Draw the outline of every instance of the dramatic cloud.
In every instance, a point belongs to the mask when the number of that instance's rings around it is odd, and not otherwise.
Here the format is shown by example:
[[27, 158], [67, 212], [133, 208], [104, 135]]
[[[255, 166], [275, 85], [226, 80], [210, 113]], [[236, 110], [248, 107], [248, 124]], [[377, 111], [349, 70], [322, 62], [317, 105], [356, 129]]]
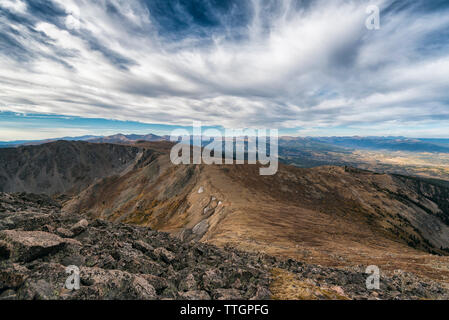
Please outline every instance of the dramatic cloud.
[[[449, 114], [449, 5], [447, 1], [408, 1], [381, 0], [373, 1], [227, 0], [126, 0], [0, 0], [0, 109], [17, 112], [66, 115], [182, 125], [189, 125], [194, 120], [201, 120], [204, 124], [231, 127], [250, 127], [293, 128], [300, 134], [391, 134], [418, 135], [447, 135]], [[364, 24], [368, 16], [366, 9], [371, 4], [380, 6], [381, 21], [380, 30], [368, 30]]]

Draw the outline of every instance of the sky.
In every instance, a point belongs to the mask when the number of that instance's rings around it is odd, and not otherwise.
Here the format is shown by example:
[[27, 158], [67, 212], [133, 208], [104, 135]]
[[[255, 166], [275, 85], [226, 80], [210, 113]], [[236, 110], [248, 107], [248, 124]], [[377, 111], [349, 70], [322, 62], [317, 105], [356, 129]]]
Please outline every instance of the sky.
[[[91, 134], [144, 133], [168, 134], [173, 127], [192, 125], [192, 121], [201, 121], [204, 125], [231, 128], [273, 128], [285, 134], [306, 136], [365, 135], [427, 137], [449, 137], [449, 0], [333, 0], [88, 0], [0, 0], [0, 140], [40, 139]], [[367, 9], [371, 4], [380, 8], [380, 28], [372, 31], [366, 27]]]

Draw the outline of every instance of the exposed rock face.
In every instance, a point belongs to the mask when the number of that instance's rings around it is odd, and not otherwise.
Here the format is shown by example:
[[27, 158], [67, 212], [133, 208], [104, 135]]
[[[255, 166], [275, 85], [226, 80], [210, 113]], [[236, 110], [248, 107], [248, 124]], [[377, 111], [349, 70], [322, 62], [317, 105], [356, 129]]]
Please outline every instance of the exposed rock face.
[[11, 247], [9, 257], [9, 259], [13, 261], [30, 262], [40, 257], [45, 256], [51, 253], [54, 253], [63, 248], [66, 244], [62, 238], [54, 234], [40, 231], [26, 231], [7, 230], [3, 231], [0, 231], [0, 239], [2, 239], [6, 245]]
[[0, 192], [24, 192], [52, 194], [70, 192], [79, 192], [97, 179], [120, 173], [128, 167], [134, 164], [140, 151], [137, 147], [107, 144], [94, 144], [78, 141], [58, 141], [41, 145], [2, 149], [0, 153]]
[[[168, 234], [154, 231], [148, 228], [113, 223], [98, 219], [80, 223], [82, 216], [62, 214], [56, 207], [42, 205], [45, 197], [33, 203], [26, 196], [0, 194], [0, 204], [6, 200], [10, 206], [18, 209], [0, 211], [0, 299], [194, 299], [269, 299], [273, 297], [292, 298], [285, 295], [293, 284], [307, 291], [307, 295], [292, 295], [296, 298], [324, 299], [337, 298], [372, 299], [449, 298], [449, 292], [434, 282], [424, 281], [411, 274], [382, 275], [380, 290], [370, 291], [365, 288], [366, 276], [362, 267], [343, 270], [309, 265], [293, 260], [283, 261], [271, 256], [244, 252], [228, 247], [221, 249], [204, 243], [179, 241]], [[80, 290], [69, 290], [64, 286], [69, 276], [66, 272], [69, 265], [79, 267]], [[75, 234], [66, 233], [80, 225], [84, 227]], [[68, 238], [62, 238], [56, 234], [64, 234]]]
[[193, 234], [197, 235], [200, 238], [206, 233], [209, 227], [209, 225], [207, 221], [207, 219], [203, 220], [195, 226], [192, 230]]

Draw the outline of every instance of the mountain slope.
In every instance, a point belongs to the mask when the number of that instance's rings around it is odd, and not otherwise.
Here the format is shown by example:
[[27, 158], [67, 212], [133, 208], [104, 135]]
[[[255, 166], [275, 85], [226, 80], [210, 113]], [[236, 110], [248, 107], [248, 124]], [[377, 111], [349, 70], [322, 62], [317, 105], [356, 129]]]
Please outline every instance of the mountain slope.
[[138, 141], [146, 141], [150, 142], [159, 141], [168, 141], [170, 137], [166, 136], [163, 137], [149, 133], [151, 134], [141, 135], [133, 134], [127, 135], [121, 134], [117, 134], [109, 136], [94, 136], [90, 135], [73, 137], [64, 137], [52, 139], [38, 140], [32, 140], [4, 141], [0, 141], [0, 148], [10, 148], [22, 146], [39, 145], [45, 144], [58, 141], [82, 141], [94, 143], [107, 143], [128, 144], [132, 144]]
[[448, 263], [448, 258], [435, 255], [446, 255], [449, 244], [448, 208], [449, 198], [449, 189], [443, 184], [413, 178], [368, 172], [347, 167], [323, 167], [304, 169], [282, 165], [277, 175], [260, 177], [257, 165], [213, 166], [197, 165], [175, 166], [170, 163], [168, 155], [161, 152], [156, 155], [143, 157], [139, 165], [124, 175], [106, 178], [85, 190], [66, 204], [63, 211], [80, 213], [92, 218], [97, 217], [114, 221], [135, 224], [173, 233], [183, 240], [195, 239], [221, 246], [231, 245], [245, 250], [261, 252], [332, 266], [348, 266], [362, 264], [378, 264], [389, 270], [404, 269], [434, 278], [449, 279], [449, 270], [440, 268], [440, 264]]
[[72, 193], [80, 191], [99, 178], [122, 172], [138, 158], [139, 148], [108, 144], [93, 144], [77, 141], [58, 141], [42, 145], [0, 149], [0, 192], [25, 192], [49, 194], [64, 193]]
[[154, 134], [140, 135], [133, 134], [129, 135], [119, 134], [103, 137], [95, 137], [91, 139], [85, 140], [92, 143], [110, 143], [131, 144], [135, 143], [138, 141], [145, 141], [150, 142], [159, 141], [163, 141], [167, 140], [166, 138], [155, 135]]
[[51, 194], [65, 192], [73, 195], [64, 205], [63, 212], [138, 225], [169, 232], [185, 241], [194, 240], [213, 244], [223, 247], [228, 245], [249, 251], [261, 252], [334, 267], [376, 264], [387, 270], [403, 269], [441, 280], [449, 280], [448, 258], [449, 238], [449, 189], [446, 182], [375, 173], [347, 167], [326, 166], [309, 169], [281, 165], [276, 176], [260, 176], [258, 165], [209, 166], [205, 165], [173, 165], [168, 158], [172, 143], [165, 142], [140, 142], [132, 146], [96, 144], [81, 142], [57, 142], [39, 146], [0, 150], [2, 185], [4, 191], [25, 191]]

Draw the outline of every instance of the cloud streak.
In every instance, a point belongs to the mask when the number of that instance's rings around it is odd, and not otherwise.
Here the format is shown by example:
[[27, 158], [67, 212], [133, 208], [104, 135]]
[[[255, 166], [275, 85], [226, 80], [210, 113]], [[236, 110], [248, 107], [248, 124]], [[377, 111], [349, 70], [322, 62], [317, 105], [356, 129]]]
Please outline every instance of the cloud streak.
[[[446, 123], [449, 116], [449, 8], [445, 1], [395, 1], [391, 0], [365, 1], [311, 1], [287, 0], [219, 1], [207, 0], [183, 1], [141, 0], [120, 1], [55, 0], [51, 1], [0, 0], [0, 108], [16, 112], [68, 115], [169, 124], [188, 125], [195, 119], [209, 125], [221, 125], [229, 127], [259, 127], [298, 128], [298, 132], [334, 133], [337, 128], [343, 128], [344, 133], [372, 132], [374, 128], [384, 128], [384, 135], [392, 132], [405, 134], [413, 125], [421, 130], [441, 128], [439, 136], [448, 130]], [[373, 32], [365, 28], [366, 6], [375, 3], [381, 8], [381, 29]]]

